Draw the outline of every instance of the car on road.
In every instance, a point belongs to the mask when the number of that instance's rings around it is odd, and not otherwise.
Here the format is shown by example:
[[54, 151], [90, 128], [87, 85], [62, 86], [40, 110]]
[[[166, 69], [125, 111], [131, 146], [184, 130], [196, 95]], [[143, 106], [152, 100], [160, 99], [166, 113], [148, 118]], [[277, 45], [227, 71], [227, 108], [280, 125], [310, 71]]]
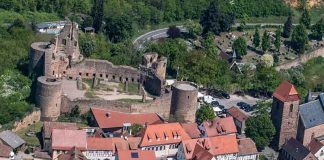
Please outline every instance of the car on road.
[[239, 106], [240, 109], [245, 110], [247, 108], [251, 108], [251, 105], [245, 102], [239, 102], [238, 101], [237, 106]]
[[222, 94], [222, 98], [223, 97], [227, 99], [230, 99], [230, 95], [227, 93], [223, 92]]
[[209, 93], [214, 97], [221, 98], [230, 99], [230, 95], [224, 91], [220, 90], [213, 90]]
[[212, 101], [211, 104], [213, 106], [218, 106], [219, 104], [219, 102], [217, 101]]
[[226, 107], [222, 105], [218, 105], [218, 106], [220, 109], [224, 109]]

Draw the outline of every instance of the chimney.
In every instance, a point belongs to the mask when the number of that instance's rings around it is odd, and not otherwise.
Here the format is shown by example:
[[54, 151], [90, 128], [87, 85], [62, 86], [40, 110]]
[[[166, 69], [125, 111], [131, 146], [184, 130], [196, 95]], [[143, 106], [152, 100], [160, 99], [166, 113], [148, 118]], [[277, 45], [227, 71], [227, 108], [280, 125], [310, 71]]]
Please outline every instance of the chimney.
[[109, 118], [110, 118], [110, 112], [106, 112], [106, 117]]

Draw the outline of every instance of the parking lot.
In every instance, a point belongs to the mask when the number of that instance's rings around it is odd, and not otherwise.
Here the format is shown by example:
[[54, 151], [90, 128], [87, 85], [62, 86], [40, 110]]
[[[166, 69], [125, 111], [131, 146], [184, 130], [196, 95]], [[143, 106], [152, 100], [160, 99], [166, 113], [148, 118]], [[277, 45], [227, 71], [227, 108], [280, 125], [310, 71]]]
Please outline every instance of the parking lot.
[[[238, 107], [237, 104], [239, 102], [244, 102], [252, 106], [259, 100], [263, 100], [261, 99], [255, 98], [247, 95], [245, 96], [232, 95], [234, 94], [230, 95], [230, 99], [224, 99], [226, 98], [219, 99], [221, 98], [215, 98], [217, 102], [218, 101], [220, 105], [222, 105], [227, 109], [233, 106]], [[244, 112], [249, 115], [252, 113], [250, 111], [249, 113], [242, 110]]]

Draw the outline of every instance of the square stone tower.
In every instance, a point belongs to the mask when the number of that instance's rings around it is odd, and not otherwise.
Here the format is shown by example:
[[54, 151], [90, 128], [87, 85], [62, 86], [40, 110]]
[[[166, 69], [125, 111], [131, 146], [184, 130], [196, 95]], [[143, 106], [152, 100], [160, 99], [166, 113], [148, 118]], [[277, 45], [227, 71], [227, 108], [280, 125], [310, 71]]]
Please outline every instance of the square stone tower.
[[273, 101], [271, 113], [271, 118], [276, 129], [276, 134], [273, 141], [275, 146], [275, 149], [280, 149], [285, 142], [291, 138], [296, 138], [298, 125], [299, 114], [298, 110], [299, 104], [299, 97], [298, 93], [296, 89], [292, 84], [287, 81], [283, 81], [278, 87], [273, 94]]

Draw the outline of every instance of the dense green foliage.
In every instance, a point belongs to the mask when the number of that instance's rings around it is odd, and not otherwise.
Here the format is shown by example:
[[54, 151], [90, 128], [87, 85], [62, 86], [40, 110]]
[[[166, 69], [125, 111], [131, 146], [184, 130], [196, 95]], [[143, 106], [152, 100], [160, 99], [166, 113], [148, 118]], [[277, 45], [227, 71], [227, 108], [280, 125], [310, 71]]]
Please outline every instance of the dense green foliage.
[[299, 54], [304, 54], [307, 48], [309, 39], [308, 38], [308, 34], [304, 25], [299, 25], [297, 26], [296, 26], [292, 34], [291, 41], [291, 45], [294, 50]]
[[207, 34], [205, 33], [211, 32], [215, 34], [220, 34], [220, 32], [229, 31], [229, 30], [234, 23], [235, 15], [231, 12], [224, 12], [221, 7], [219, 3], [216, 1], [212, 3], [211, 3], [209, 7], [204, 11], [200, 19], [200, 22], [203, 28], [203, 33]]
[[172, 39], [176, 38], [180, 38], [181, 34], [181, 32], [179, 28], [177, 26], [173, 25], [171, 27], [170, 25], [167, 31], [167, 34], [169, 38], [174, 38]]
[[259, 47], [260, 45], [261, 40], [260, 33], [258, 29], [257, 27], [253, 36], [253, 44], [255, 48]]
[[282, 32], [281, 34], [281, 28], [278, 28], [275, 33], [275, 38], [274, 45], [278, 52], [280, 50], [281, 42], [281, 36]]
[[142, 126], [144, 125], [138, 124], [132, 124], [130, 128], [130, 129], [132, 133], [132, 135], [138, 135], [144, 127]]
[[212, 120], [216, 117], [214, 112], [212, 106], [208, 105], [203, 105], [197, 110], [196, 115], [196, 122], [199, 124], [203, 123], [205, 121]]
[[283, 37], [288, 38], [290, 37], [292, 30], [293, 25], [292, 22], [293, 24], [292, 19], [292, 15], [290, 14], [287, 19], [287, 20], [284, 24], [283, 33]]
[[300, 20], [300, 24], [303, 25], [308, 29], [310, 29], [311, 25], [311, 19], [310, 14], [308, 10], [309, 9], [304, 9], [304, 10], [301, 16]]
[[234, 41], [233, 46], [233, 51], [235, 51], [237, 55], [237, 56], [241, 57], [247, 54], [247, 44], [246, 40], [242, 37], [240, 37]]
[[127, 39], [132, 37], [134, 33], [132, 18], [130, 16], [126, 15], [122, 15], [120, 16], [108, 17], [106, 20], [106, 27], [105, 27], [108, 38], [113, 42], [120, 42]]
[[324, 36], [324, 18], [320, 19], [315, 25], [313, 25], [311, 30], [312, 30], [311, 38], [312, 37], [314, 39], [318, 40], [322, 40]]
[[270, 39], [270, 38], [269, 34], [267, 30], [265, 30], [262, 37], [261, 47], [263, 52], [267, 52], [265, 51], [269, 50], [271, 44]]
[[269, 145], [273, 138], [275, 134], [275, 129], [273, 125], [269, 115], [267, 114], [261, 114], [263, 115], [254, 116], [250, 117], [246, 122], [246, 128], [245, 130], [246, 136], [251, 138], [256, 144], [257, 149], [260, 150], [264, 149], [264, 147]]

